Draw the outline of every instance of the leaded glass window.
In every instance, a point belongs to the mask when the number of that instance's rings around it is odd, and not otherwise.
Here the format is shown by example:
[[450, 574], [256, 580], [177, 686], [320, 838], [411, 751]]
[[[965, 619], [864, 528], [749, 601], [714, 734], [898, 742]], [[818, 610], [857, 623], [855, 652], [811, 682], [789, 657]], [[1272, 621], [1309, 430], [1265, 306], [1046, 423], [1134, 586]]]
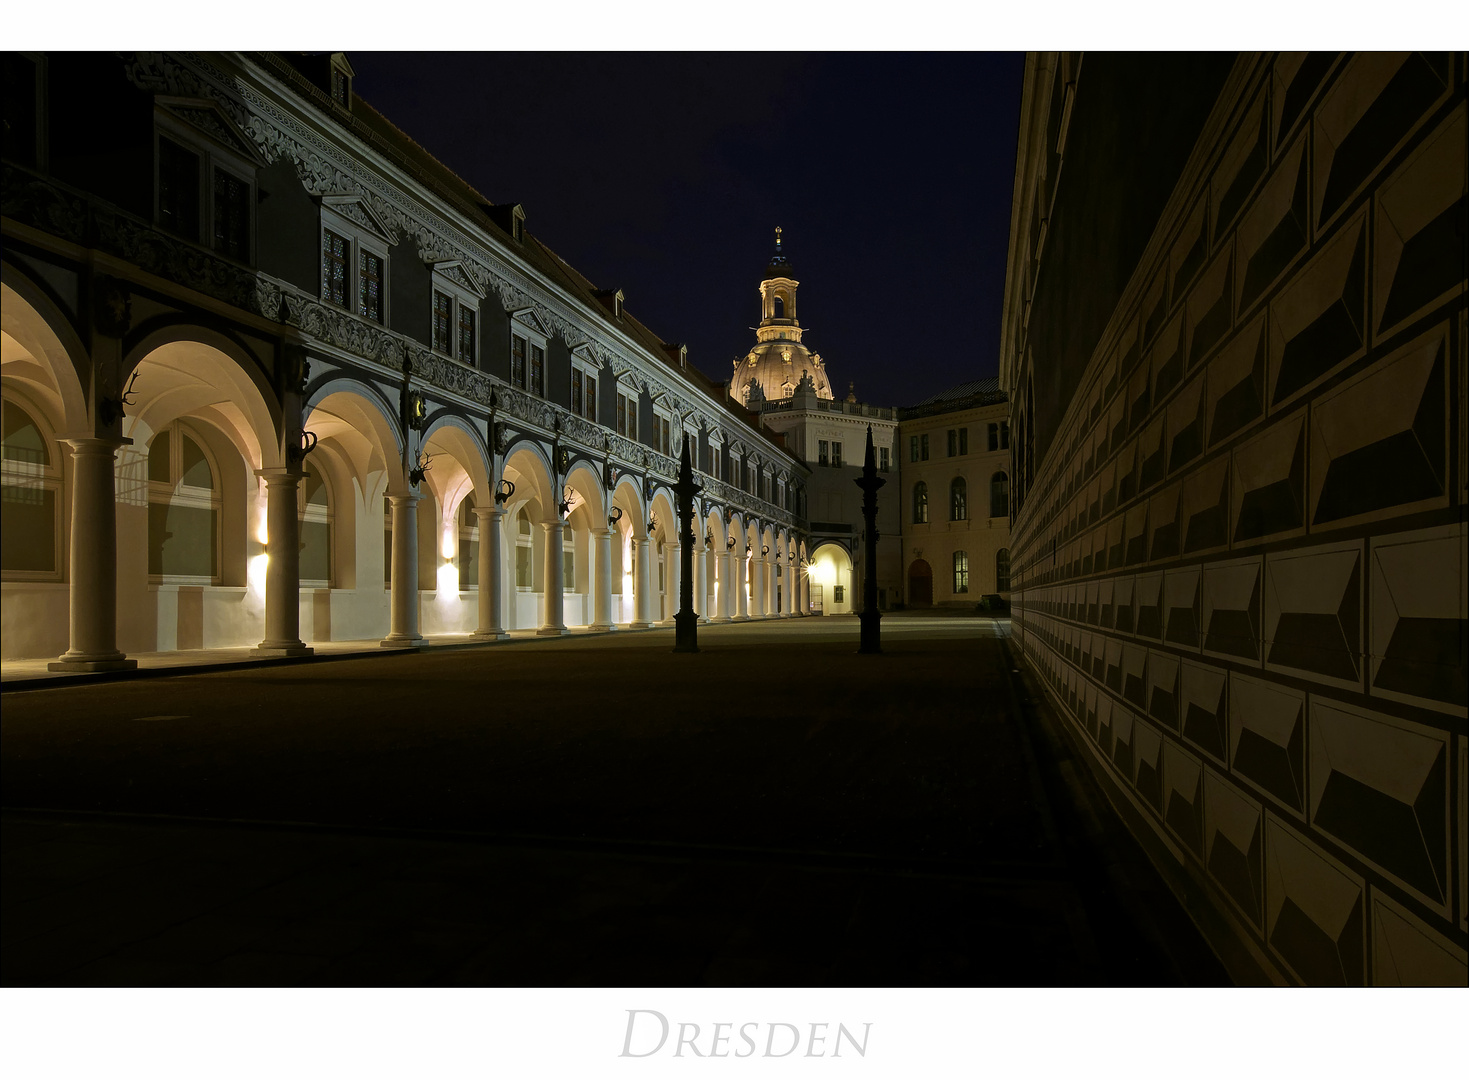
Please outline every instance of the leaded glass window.
[[969, 574], [967, 553], [963, 551], [956, 551], [953, 556], [953, 571], [954, 583], [953, 590], [956, 594], [969, 592]]
[[571, 374], [571, 397], [572, 411], [578, 415], [583, 415], [583, 395], [582, 372], [574, 367]]
[[451, 334], [452, 316], [452, 299], [448, 294], [435, 290], [433, 294], [433, 325], [432, 334], [433, 348], [439, 352], [452, 355], [452, 338]]
[[249, 196], [249, 185], [242, 179], [223, 169], [215, 168], [213, 176], [213, 245], [216, 250], [229, 257], [243, 261], [248, 260]]
[[458, 330], [458, 355], [460, 360], [467, 364], [473, 364], [475, 359], [475, 309], [471, 306], [462, 302], [459, 305], [457, 322]]
[[585, 376], [585, 410], [584, 415], [588, 420], [596, 421], [596, 402], [597, 380], [589, 374]]
[[544, 350], [539, 346], [532, 344], [530, 348], [530, 391], [539, 396], [544, 396]]
[[348, 263], [350, 243], [346, 238], [335, 233], [328, 229], [323, 229], [322, 275], [322, 287], [323, 299], [338, 305], [346, 306]]
[[512, 385], [524, 389], [526, 385], [526, 339], [518, 335], [512, 335]]
[[200, 159], [197, 155], [169, 139], [160, 137], [158, 141], [158, 182], [159, 222], [164, 228], [197, 241], [199, 237], [200, 185]]
[[382, 293], [383, 261], [380, 256], [365, 250], [360, 250], [359, 259], [359, 314], [363, 317], [378, 323], [383, 323], [382, 302]]

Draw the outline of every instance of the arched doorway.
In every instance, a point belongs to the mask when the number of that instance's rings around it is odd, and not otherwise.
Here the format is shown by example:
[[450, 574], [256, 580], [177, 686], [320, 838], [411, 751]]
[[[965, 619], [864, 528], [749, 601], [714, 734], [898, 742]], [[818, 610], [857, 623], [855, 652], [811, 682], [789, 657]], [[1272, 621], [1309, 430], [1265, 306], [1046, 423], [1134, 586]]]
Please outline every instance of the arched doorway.
[[815, 550], [809, 572], [812, 589], [812, 605], [824, 614], [850, 614], [853, 609], [852, 582], [852, 561], [847, 551], [838, 544], [828, 543], [818, 546]]
[[911, 564], [908, 577], [908, 589], [909, 603], [916, 606], [928, 606], [932, 604], [932, 569], [924, 559], [918, 559]]

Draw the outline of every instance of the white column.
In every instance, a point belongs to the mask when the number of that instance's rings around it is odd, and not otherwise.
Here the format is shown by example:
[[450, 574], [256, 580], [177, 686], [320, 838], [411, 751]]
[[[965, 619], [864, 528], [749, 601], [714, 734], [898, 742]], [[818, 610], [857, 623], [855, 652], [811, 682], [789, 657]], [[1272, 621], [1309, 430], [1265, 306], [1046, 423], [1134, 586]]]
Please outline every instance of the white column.
[[776, 616], [776, 592], [775, 559], [774, 554], [766, 557], [764, 567], [765, 595], [765, 609], [767, 616], [772, 617]]
[[798, 607], [798, 613], [802, 615], [810, 615], [811, 607], [811, 588], [809, 572], [809, 568], [802, 569], [798, 565], [798, 580], [800, 584], [800, 603]]
[[694, 593], [695, 609], [699, 616], [699, 622], [705, 624], [710, 621], [709, 608], [709, 560], [708, 555], [700, 540], [696, 536], [694, 552], [695, 565], [694, 570]]
[[630, 626], [636, 629], [645, 628], [651, 625], [650, 545], [647, 537], [635, 537], [634, 542], [635, 576], [635, 617]]
[[299, 605], [300, 601], [298, 491], [301, 472], [287, 468], [273, 468], [255, 471], [267, 484], [267, 560], [265, 602], [265, 637], [252, 652], [252, 656], [309, 656], [312, 651], [299, 638]]
[[542, 525], [545, 532], [545, 558], [543, 576], [543, 610], [542, 625], [537, 631], [537, 636], [562, 636], [570, 633], [564, 623], [564, 591], [563, 538], [564, 521], [558, 517]]
[[713, 566], [711, 573], [714, 578], [715, 593], [713, 622], [729, 622], [732, 616], [732, 592], [730, 584], [732, 578], [730, 554], [725, 545], [728, 541], [723, 537], [715, 537], [715, 549], [712, 552]]
[[736, 618], [741, 621], [750, 619], [749, 608], [749, 598], [746, 579], [747, 573], [748, 550], [743, 541], [737, 544], [732, 555], [732, 559], [735, 569], [734, 578], [735, 586]]
[[674, 626], [674, 617], [679, 609], [681, 574], [681, 545], [676, 542], [667, 542], [664, 548], [665, 568], [665, 590], [666, 610], [662, 625]]
[[[419, 588], [417, 504], [421, 497], [418, 493], [389, 496], [392, 514], [392, 563], [390, 609], [390, 633], [380, 644], [386, 647], [418, 646], [425, 641], [419, 632]], [[270, 532], [274, 537], [275, 527], [271, 521]]]
[[766, 613], [765, 579], [764, 574], [765, 568], [764, 557], [752, 550], [750, 561], [751, 582], [750, 587], [751, 611], [752, 618], [764, 618]]
[[69, 650], [48, 666], [51, 671], [92, 671], [132, 669], [138, 665], [116, 648], [117, 566], [115, 471], [115, 450], [126, 442], [118, 438], [79, 438], [65, 440], [72, 449], [72, 506], [69, 597], [70, 607]]
[[479, 562], [478, 628], [475, 633], [476, 637], [493, 640], [502, 640], [508, 637], [503, 618], [504, 572], [503, 555], [503, 525], [505, 514], [503, 507], [498, 504], [492, 507], [475, 507], [480, 539]]
[[594, 620], [592, 629], [602, 631], [615, 629], [611, 609], [612, 564], [611, 559], [611, 529], [592, 529], [594, 552]]

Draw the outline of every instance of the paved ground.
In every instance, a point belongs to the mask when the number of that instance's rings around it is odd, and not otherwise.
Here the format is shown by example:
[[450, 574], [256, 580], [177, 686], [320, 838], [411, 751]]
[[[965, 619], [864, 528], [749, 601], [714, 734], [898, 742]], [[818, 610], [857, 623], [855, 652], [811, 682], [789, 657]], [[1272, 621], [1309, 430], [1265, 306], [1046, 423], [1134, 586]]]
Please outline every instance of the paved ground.
[[882, 657], [856, 656], [857, 621], [832, 618], [702, 628], [700, 655], [672, 656], [671, 630], [41, 687], [7, 686], [0, 735], [3, 806], [3, 982], [26, 984], [263, 985], [1078, 985], [1220, 983], [1225, 975], [1100, 802], [1059, 772], [1022, 683], [1013, 682], [1001, 624], [985, 619], [887, 618]]

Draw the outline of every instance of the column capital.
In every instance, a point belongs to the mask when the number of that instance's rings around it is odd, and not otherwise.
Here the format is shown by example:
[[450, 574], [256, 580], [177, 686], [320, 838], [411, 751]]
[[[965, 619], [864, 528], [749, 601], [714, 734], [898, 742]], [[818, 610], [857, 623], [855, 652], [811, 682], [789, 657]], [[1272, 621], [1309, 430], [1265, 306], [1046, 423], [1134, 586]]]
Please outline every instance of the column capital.
[[610, 537], [612, 531], [608, 528], [594, 528], [589, 530], [592, 537], [599, 540]]
[[59, 437], [59, 441], [63, 442], [72, 448], [74, 455], [90, 455], [101, 456], [114, 453], [119, 448], [133, 444], [134, 440], [124, 436], [78, 434]]
[[254, 475], [265, 480], [267, 485], [286, 484], [295, 485], [304, 477], [304, 470], [288, 467], [273, 467], [253, 470]]
[[[411, 505], [422, 500], [423, 494], [416, 492], [409, 492], [404, 494], [389, 494], [385, 496], [393, 506], [400, 506]], [[258, 476], [261, 471], [257, 471]]]
[[506, 513], [503, 507], [497, 506], [488, 507], [480, 506], [476, 506], [472, 508], [474, 513], [481, 523], [486, 521], [493, 522], [499, 519], [503, 519]]

